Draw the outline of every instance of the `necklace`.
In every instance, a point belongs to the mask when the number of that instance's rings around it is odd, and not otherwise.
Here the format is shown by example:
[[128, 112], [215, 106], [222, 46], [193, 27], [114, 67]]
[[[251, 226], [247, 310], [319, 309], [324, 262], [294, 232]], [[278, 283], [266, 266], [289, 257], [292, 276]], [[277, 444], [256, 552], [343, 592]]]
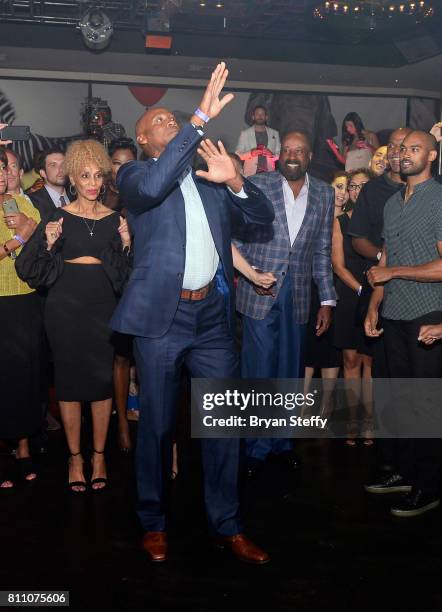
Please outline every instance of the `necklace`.
[[89, 225], [84, 217], [82, 217], [82, 219], [84, 222], [86, 226], [91, 237], [93, 237], [94, 233], [95, 223], [96, 225], [96, 219], [93, 220], [93, 222], [92, 226], [89, 226]]

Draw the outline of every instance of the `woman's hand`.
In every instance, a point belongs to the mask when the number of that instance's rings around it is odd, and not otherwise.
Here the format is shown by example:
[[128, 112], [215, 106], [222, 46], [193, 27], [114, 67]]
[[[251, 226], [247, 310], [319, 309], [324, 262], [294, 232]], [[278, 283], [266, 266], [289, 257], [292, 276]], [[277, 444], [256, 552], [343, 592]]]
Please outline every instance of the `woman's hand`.
[[46, 225], [45, 232], [47, 243], [47, 251], [51, 250], [51, 249], [62, 233], [63, 218], [58, 219], [60, 220], [54, 222], [50, 222]]
[[130, 247], [131, 243], [131, 238], [128, 225], [127, 220], [120, 216], [120, 224], [118, 228], [120, 235], [123, 247]]
[[263, 288], [268, 289], [275, 284], [277, 280], [273, 273], [269, 272], [262, 272], [255, 269], [251, 280], [253, 284]]

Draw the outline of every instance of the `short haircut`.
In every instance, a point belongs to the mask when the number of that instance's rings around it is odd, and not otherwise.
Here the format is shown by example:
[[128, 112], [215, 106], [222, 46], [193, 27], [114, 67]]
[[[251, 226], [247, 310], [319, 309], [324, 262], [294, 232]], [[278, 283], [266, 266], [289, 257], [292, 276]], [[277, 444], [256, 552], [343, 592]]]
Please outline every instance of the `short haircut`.
[[121, 149], [126, 150], [130, 150], [134, 156], [135, 159], [137, 159], [138, 152], [133, 140], [129, 138], [118, 138], [113, 140], [112, 140], [108, 147], [108, 151], [110, 158], [114, 154], [116, 150], [120, 150]]
[[254, 107], [252, 115], [253, 114], [255, 113], [257, 109], [263, 109], [267, 116], [268, 112], [267, 109], [264, 105], [259, 104]]
[[77, 174], [90, 162], [94, 162], [104, 174], [108, 174], [111, 169], [111, 162], [106, 150], [102, 144], [95, 140], [90, 139], [88, 140], [79, 140], [75, 141], [70, 144], [66, 153], [65, 164], [65, 171], [68, 176], [73, 176]]
[[311, 138], [309, 134], [305, 131], [301, 129], [294, 129], [289, 131], [284, 134], [281, 140], [281, 148], [284, 144], [284, 142], [287, 137], [292, 134], [297, 134], [302, 136], [307, 142], [309, 149], [310, 153], [311, 152], [313, 151], [313, 147]]
[[15, 157], [19, 170], [23, 169], [23, 164], [21, 156], [17, 152], [12, 150], [13, 149], [7, 149], [7, 152]]
[[66, 154], [61, 147], [57, 146], [53, 146], [49, 148], [44, 150], [43, 149], [41, 156], [37, 160], [37, 164], [35, 168], [36, 172], [40, 172], [41, 170], [45, 170], [47, 157], [53, 154], [60, 154], [64, 156]]
[[357, 168], [348, 173], [349, 181], [351, 181], [355, 175], [360, 174], [365, 174], [369, 179], [370, 180], [374, 177], [370, 170], [367, 168]]

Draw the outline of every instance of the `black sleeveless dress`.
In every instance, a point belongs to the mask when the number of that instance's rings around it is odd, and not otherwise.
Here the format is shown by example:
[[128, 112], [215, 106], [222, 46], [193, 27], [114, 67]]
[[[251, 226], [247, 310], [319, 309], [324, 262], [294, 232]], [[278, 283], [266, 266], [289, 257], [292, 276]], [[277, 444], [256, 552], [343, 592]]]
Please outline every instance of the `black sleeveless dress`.
[[[370, 351], [364, 351], [365, 341], [365, 336], [362, 324], [357, 319], [358, 294], [337, 277], [336, 286], [336, 290], [338, 299], [334, 314], [334, 336], [333, 341], [335, 346], [342, 349], [355, 349], [364, 354], [370, 354]], [[345, 266], [362, 286], [364, 278], [364, 272], [366, 268], [366, 260], [353, 249], [351, 237], [348, 234], [348, 229], [350, 218], [346, 212], [337, 217], [343, 237], [343, 245]]]
[[111, 339], [112, 332], [108, 325], [116, 304], [116, 296], [110, 279], [103, 264], [89, 264], [67, 263], [66, 259], [73, 259], [84, 256], [91, 256], [101, 260], [118, 233], [119, 215], [115, 213], [96, 221], [77, 216], [61, 209], [63, 220], [62, 236], [64, 241], [58, 255], [64, 260], [61, 274], [49, 290], [44, 313], [45, 325], [54, 360], [56, 396], [59, 401], [97, 401], [111, 398], [113, 393], [112, 374], [114, 351]]

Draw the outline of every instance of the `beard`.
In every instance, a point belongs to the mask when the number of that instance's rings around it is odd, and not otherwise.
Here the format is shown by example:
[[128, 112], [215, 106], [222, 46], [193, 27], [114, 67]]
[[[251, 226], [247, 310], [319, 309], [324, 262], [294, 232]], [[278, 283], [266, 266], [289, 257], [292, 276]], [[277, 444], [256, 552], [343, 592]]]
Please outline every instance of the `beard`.
[[307, 168], [302, 166], [300, 162], [295, 162], [298, 164], [296, 168], [290, 168], [286, 162], [277, 161], [277, 168], [286, 179], [288, 181], [295, 181], [300, 179], [306, 175]]
[[407, 176], [414, 176], [419, 174], [423, 172], [427, 166], [426, 162], [422, 162], [418, 163], [419, 162], [412, 163], [408, 165], [404, 166], [402, 161], [400, 165], [401, 170], [400, 170], [402, 175]]

